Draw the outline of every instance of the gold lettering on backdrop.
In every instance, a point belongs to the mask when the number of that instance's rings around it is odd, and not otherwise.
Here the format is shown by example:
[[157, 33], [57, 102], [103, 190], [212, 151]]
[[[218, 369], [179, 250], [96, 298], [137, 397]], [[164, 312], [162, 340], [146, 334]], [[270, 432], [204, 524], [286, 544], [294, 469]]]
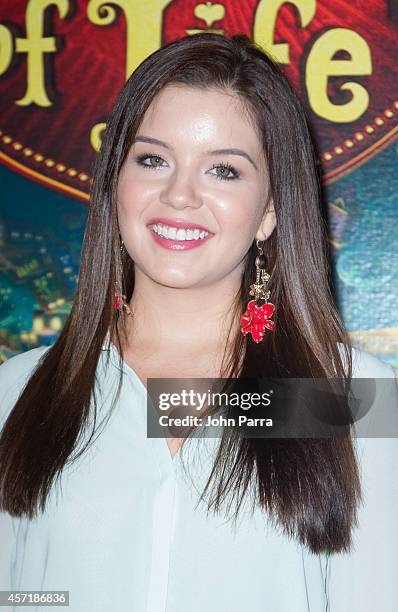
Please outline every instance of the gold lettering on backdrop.
[[116, 5], [123, 11], [126, 21], [126, 79], [144, 59], [161, 46], [162, 18], [164, 9], [172, 0], [147, 0], [143, 1], [127, 0], [89, 0], [87, 11], [88, 18], [93, 24], [103, 26], [112, 24], [116, 17], [116, 12], [112, 5]]
[[102, 141], [103, 132], [105, 131], [106, 127], [106, 123], [99, 123], [95, 125], [94, 126], [90, 132], [90, 143], [93, 149], [97, 152], [99, 151], [101, 147]]
[[27, 89], [25, 95], [21, 99], [16, 101], [16, 105], [27, 106], [31, 104], [35, 104], [42, 107], [48, 107], [53, 104], [48, 97], [45, 86], [44, 57], [44, 53], [52, 53], [56, 52], [56, 37], [43, 37], [43, 28], [44, 14], [47, 8], [53, 5], [57, 7], [60, 18], [65, 18], [68, 11], [68, 0], [29, 0], [26, 11], [26, 38], [16, 38], [16, 53], [27, 53]]
[[225, 9], [224, 5], [217, 3], [206, 2], [195, 5], [194, 16], [206, 22], [206, 29], [202, 29], [194, 28], [185, 30], [186, 34], [193, 35], [199, 33], [213, 33], [222, 34], [224, 33], [223, 29], [217, 28], [213, 28], [212, 25], [216, 22], [222, 20], [225, 16]]
[[[328, 77], [333, 76], [349, 76], [370, 75], [372, 71], [372, 61], [369, 47], [365, 40], [357, 33], [351, 30], [343, 28], [335, 28], [323, 33], [314, 44], [307, 58], [306, 71], [306, 84], [310, 106], [318, 116], [336, 123], [351, 122], [357, 120], [367, 109], [369, 102], [369, 96], [366, 88], [356, 82], [348, 81], [339, 88], [344, 91], [349, 90], [352, 95], [351, 100], [343, 104], [333, 104], [328, 97], [327, 93]], [[333, 56], [337, 51], [345, 49], [352, 57], [348, 60], [332, 60]]]
[[0, 75], [6, 72], [11, 63], [13, 52], [13, 41], [11, 33], [6, 27], [0, 24]]
[[[278, 63], [286, 64], [290, 64], [289, 51], [289, 45], [285, 43], [274, 44], [274, 34], [279, 10], [286, 2], [283, 0], [261, 0], [258, 4], [254, 17], [254, 23], [253, 36], [255, 41], [272, 55]], [[316, 11], [316, 0], [293, 0], [288, 2], [297, 8], [300, 18], [300, 24], [302, 28], [307, 27], [315, 15]]]
[[[372, 74], [372, 60], [369, 46], [364, 38], [354, 31], [346, 28], [333, 28], [322, 33], [309, 51], [305, 67], [305, 83], [310, 107], [317, 116], [337, 124], [357, 120], [366, 110], [369, 104], [369, 94], [362, 84], [347, 80], [339, 89], [351, 92], [351, 99], [343, 104], [335, 104], [329, 99], [327, 89], [329, 76], [368, 76]], [[57, 52], [56, 36], [44, 36], [44, 17], [48, 7], [55, 6], [61, 19], [66, 18], [69, 8], [69, 0], [28, 0], [25, 15], [26, 37], [16, 36], [14, 46], [12, 32], [4, 25], [0, 24], [0, 75], [4, 74], [10, 67], [14, 53], [25, 53], [27, 64], [26, 91], [23, 97], [15, 102], [20, 106], [35, 104], [41, 107], [51, 107], [52, 103], [46, 90], [45, 55]], [[118, 8], [123, 14], [126, 22], [126, 48], [125, 73], [126, 79], [142, 61], [161, 46], [163, 12], [172, 0], [88, 0], [87, 17], [94, 25], [105, 26], [115, 23]], [[253, 39], [273, 56], [278, 63], [290, 64], [289, 43], [273, 43], [278, 13], [285, 2], [281, 0], [260, 0], [254, 13]], [[224, 30], [212, 28], [213, 24], [225, 18], [225, 5], [206, 1], [195, 5], [192, 13], [206, 23], [206, 29], [186, 29], [187, 34], [213, 31], [222, 34]], [[306, 28], [315, 16], [317, 5], [316, 0], [292, 0], [289, 4], [293, 5], [297, 12], [299, 27]], [[90, 130], [90, 142], [95, 151], [99, 150], [105, 124], [99, 123]], [[332, 59], [337, 51], [346, 51], [351, 59], [340, 60]]]
[[[366, 76], [372, 74], [372, 63], [370, 50], [368, 45], [362, 37], [354, 31], [346, 28], [333, 28], [322, 34], [315, 42], [308, 55], [305, 70], [305, 80], [309, 104], [314, 113], [323, 118], [336, 123], [342, 123], [355, 121], [366, 111], [369, 103], [369, 96], [365, 86], [355, 82], [345, 82], [340, 89], [352, 92], [352, 99], [344, 104], [333, 104], [328, 97], [327, 93], [328, 77], [333, 76]], [[278, 11], [285, 2], [280, 0], [260, 0], [255, 15], [253, 32], [255, 41], [272, 55], [278, 63], [290, 64], [289, 45], [285, 43], [274, 44], [274, 35]], [[299, 12], [302, 27], [307, 27], [315, 15], [316, 9], [316, 0], [296, 0], [288, 3], [294, 5]], [[351, 60], [332, 60], [333, 55], [340, 50], [346, 50], [351, 56]]]

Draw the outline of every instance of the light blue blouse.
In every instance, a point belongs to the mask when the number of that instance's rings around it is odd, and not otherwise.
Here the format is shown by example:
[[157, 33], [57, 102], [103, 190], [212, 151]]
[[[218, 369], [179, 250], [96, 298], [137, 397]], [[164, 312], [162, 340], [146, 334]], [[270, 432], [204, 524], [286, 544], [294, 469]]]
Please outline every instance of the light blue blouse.
[[[0, 590], [69, 590], [71, 612], [372, 612], [395, 612], [398, 608], [398, 520], [398, 444], [395, 438], [355, 439], [362, 472], [365, 501], [359, 512], [359, 526], [354, 532], [355, 551], [348, 555], [315, 555], [271, 525], [259, 509], [252, 516], [246, 506], [236, 526], [222, 516], [207, 515], [204, 501], [197, 505], [199, 492], [208, 475], [219, 439], [189, 439], [173, 460], [165, 438], [151, 439], [146, 436], [146, 389], [134, 371], [123, 362], [123, 384], [120, 398], [111, 419], [93, 446], [76, 462], [65, 468], [59, 484], [52, 489], [46, 511], [35, 520], [17, 519], [0, 512]], [[0, 366], [0, 384], [1, 396], [0, 427], [8, 416], [32, 370], [48, 347], [40, 347], [15, 356]], [[118, 353], [107, 337], [99, 360], [97, 373], [102, 402], [100, 417], [108, 411], [118, 378]], [[354, 350], [354, 375], [358, 377], [395, 378], [393, 369], [369, 354]], [[375, 399], [375, 408], [383, 404], [383, 388], [380, 384]], [[398, 418], [398, 392], [395, 398]]]

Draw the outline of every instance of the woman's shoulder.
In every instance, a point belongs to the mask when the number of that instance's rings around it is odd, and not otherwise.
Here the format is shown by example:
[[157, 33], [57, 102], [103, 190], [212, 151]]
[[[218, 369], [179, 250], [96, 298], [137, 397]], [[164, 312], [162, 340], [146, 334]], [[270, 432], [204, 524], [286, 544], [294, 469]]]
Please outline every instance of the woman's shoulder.
[[1, 400], [0, 407], [0, 429], [9, 412], [17, 400], [25, 385], [40, 359], [51, 346], [40, 346], [18, 354], [8, 359], [0, 365], [0, 396]]
[[[395, 378], [395, 369], [389, 364], [370, 353], [356, 347], [352, 347], [352, 369], [354, 378]], [[339, 343], [338, 345], [341, 356], [342, 354], [344, 365], [345, 363], [345, 353], [343, 344]]]
[[0, 364], [0, 381], [3, 385], [9, 382], [15, 381], [28, 372], [37, 364], [40, 358], [47, 350], [51, 348], [50, 346], [40, 346], [17, 354]]
[[[353, 347], [352, 352], [353, 392], [357, 402], [358, 416], [355, 423], [356, 438], [397, 438], [398, 434], [398, 381], [393, 367], [369, 352]], [[345, 365], [345, 356], [344, 345], [340, 344], [339, 348]], [[365, 443], [369, 447], [369, 439]], [[361, 442], [360, 446], [365, 444]]]

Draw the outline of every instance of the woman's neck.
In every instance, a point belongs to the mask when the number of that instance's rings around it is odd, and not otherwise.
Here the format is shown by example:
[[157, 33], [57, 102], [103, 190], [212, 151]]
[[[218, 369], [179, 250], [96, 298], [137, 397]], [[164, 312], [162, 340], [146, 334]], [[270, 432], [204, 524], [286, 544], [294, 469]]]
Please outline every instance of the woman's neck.
[[137, 347], [150, 347], [160, 352], [175, 351], [186, 351], [194, 353], [201, 350], [215, 352], [224, 349], [232, 324], [232, 337], [238, 329], [239, 313], [237, 317], [234, 306], [238, 288], [223, 279], [210, 287], [198, 287], [185, 289], [167, 287], [153, 282], [148, 279], [140, 281], [138, 278], [130, 304], [134, 317], [126, 317], [126, 330], [129, 343]]

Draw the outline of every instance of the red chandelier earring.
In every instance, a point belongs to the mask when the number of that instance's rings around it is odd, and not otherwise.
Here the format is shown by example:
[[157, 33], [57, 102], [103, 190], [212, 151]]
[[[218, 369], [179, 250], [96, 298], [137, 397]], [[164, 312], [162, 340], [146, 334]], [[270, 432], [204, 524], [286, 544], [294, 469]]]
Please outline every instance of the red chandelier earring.
[[[268, 301], [270, 296], [270, 292], [267, 287], [270, 276], [265, 270], [266, 260], [263, 252], [263, 248], [260, 240], [256, 240], [256, 245], [258, 253], [255, 260], [256, 270], [256, 282], [250, 286], [249, 294], [255, 297], [248, 302], [246, 310], [241, 317], [240, 322], [241, 331], [244, 336], [251, 332], [254, 342], [258, 343], [264, 339], [265, 329], [272, 331], [275, 326], [275, 322], [269, 319], [276, 309], [274, 305]], [[261, 307], [257, 304], [260, 300], [265, 300]]]
[[133, 310], [128, 306], [127, 301], [126, 295], [124, 294], [121, 295], [121, 302], [120, 299], [119, 294], [115, 291], [114, 298], [114, 307], [116, 312], [120, 313], [124, 310], [129, 316], [133, 316]]
[[[134, 312], [130, 308], [127, 303], [127, 298], [125, 294], [123, 294], [120, 288], [120, 284], [117, 280], [115, 286], [114, 301], [114, 305], [115, 313], [122, 314], [124, 310], [129, 316], [133, 316]], [[123, 254], [124, 244], [123, 240], [121, 240], [120, 252]]]

